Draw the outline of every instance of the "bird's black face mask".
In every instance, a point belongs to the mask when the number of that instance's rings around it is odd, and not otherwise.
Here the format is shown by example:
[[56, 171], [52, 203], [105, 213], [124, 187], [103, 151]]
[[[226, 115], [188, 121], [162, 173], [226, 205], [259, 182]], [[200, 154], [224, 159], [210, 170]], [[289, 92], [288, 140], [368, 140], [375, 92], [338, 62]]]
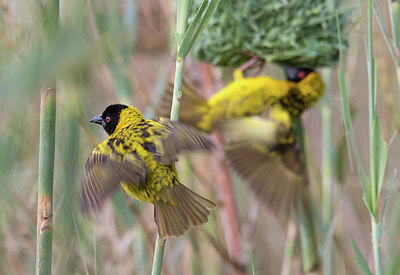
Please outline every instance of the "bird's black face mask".
[[299, 82], [304, 79], [307, 75], [314, 71], [313, 69], [307, 68], [300, 68], [292, 66], [284, 66], [284, 69], [287, 79], [294, 82]]
[[119, 117], [122, 110], [128, 107], [128, 106], [120, 104], [115, 104], [108, 106], [102, 114], [94, 117], [88, 121], [90, 122], [102, 125], [107, 134], [110, 135], [114, 132], [119, 121]]

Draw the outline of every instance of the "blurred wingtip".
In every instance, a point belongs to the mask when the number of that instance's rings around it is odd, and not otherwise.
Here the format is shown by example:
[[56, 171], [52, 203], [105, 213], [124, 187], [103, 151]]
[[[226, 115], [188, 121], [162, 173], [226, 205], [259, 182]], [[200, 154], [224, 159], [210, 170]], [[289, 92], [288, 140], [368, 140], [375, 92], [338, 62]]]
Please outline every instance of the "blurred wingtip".
[[304, 167], [298, 154], [295, 143], [286, 145], [279, 145], [275, 149], [256, 142], [251, 142], [247, 141], [236, 142], [232, 143], [225, 147], [225, 156], [229, 166], [241, 177], [243, 181], [261, 202], [265, 206], [280, 216], [285, 217], [289, 217], [292, 210], [296, 208], [299, 200], [303, 197], [304, 188], [306, 184], [306, 179]]

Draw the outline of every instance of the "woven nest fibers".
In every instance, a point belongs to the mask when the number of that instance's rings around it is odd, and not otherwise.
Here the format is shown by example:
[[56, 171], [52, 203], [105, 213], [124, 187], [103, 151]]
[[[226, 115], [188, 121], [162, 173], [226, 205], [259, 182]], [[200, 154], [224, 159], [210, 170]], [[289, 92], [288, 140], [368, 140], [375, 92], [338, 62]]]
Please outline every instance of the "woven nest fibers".
[[[339, 9], [339, 0], [258, 0], [222, 0], [198, 42], [195, 49], [195, 54], [198, 59], [220, 66], [238, 66], [249, 60], [252, 56], [256, 55], [268, 62], [306, 67], [320, 67], [333, 65], [338, 59], [340, 45], [345, 49], [347, 44], [346, 34], [344, 30], [348, 16], [351, 12], [351, 8]], [[341, 44], [339, 44], [337, 22], [341, 31]]]

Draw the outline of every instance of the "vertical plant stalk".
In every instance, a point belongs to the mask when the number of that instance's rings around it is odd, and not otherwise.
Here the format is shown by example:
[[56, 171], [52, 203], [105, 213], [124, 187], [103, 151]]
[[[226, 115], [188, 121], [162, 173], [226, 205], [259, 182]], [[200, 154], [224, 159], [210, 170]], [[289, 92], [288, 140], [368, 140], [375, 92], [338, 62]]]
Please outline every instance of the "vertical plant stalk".
[[53, 215], [52, 210], [53, 183], [54, 165], [55, 139], [56, 98], [56, 93], [55, 88], [49, 87], [43, 87], [41, 92], [40, 123], [39, 167], [38, 194], [37, 228], [36, 261], [36, 274], [51, 274], [52, 252]]
[[374, 123], [376, 112], [376, 98], [374, 78], [372, 74], [375, 67], [373, 55], [372, 29], [372, 0], [368, 0], [368, 69], [369, 101], [369, 135], [370, 155], [370, 182], [372, 210], [372, 214], [376, 217], [377, 209], [377, 197], [374, 195], [377, 194], [377, 186], [374, 181], [375, 177], [375, 170], [371, 168], [373, 168], [375, 159], [374, 140]]
[[318, 260], [317, 247], [315, 242], [314, 227], [312, 221], [311, 214], [308, 208], [307, 203], [309, 203], [304, 201], [299, 203], [297, 215], [298, 215], [299, 232], [301, 253], [303, 269], [305, 273], [313, 272], [318, 266]]
[[[318, 266], [318, 259], [317, 246], [314, 233], [314, 225], [312, 219], [312, 214], [310, 210], [310, 199], [306, 190], [306, 194], [301, 200], [297, 208], [297, 213], [296, 213], [298, 220], [300, 244], [302, 261], [303, 268], [306, 273], [315, 270]], [[303, 159], [305, 166], [307, 163], [306, 158], [304, 136], [302, 124], [300, 117], [293, 122], [293, 127], [297, 134], [300, 140], [301, 148]], [[307, 169], [305, 168], [305, 173], [307, 173]]]
[[[324, 234], [328, 233], [332, 218], [331, 209], [332, 209], [331, 202], [332, 179], [331, 162], [331, 119], [330, 96], [329, 86], [331, 69], [328, 68], [323, 70], [323, 74], [327, 89], [321, 101], [321, 113], [322, 121], [321, 119], [322, 137], [322, 186], [323, 220]], [[332, 275], [333, 254], [332, 256], [332, 244], [328, 243], [323, 253], [323, 275]]]
[[160, 239], [157, 233], [157, 238], [156, 240], [154, 256], [153, 261], [152, 275], [157, 275], [161, 273], [162, 264], [164, 252], [165, 244], [166, 239]]
[[[175, 77], [174, 83], [173, 98], [170, 117], [172, 121], [179, 121], [179, 115], [180, 103], [182, 95], [182, 78], [184, 61], [188, 53], [202, 33], [219, 2], [219, 0], [215, 0], [203, 1], [190, 26], [187, 29], [188, 18], [191, 1], [189, 0], [178, 0], [177, 11], [177, 29], [175, 36], [177, 43], [177, 53]], [[157, 236], [156, 247], [154, 257], [152, 274], [158, 274], [160, 273], [164, 249], [165, 240], [161, 240]]]
[[382, 275], [383, 273], [381, 258], [381, 249], [380, 245], [379, 228], [378, 222], [376, 218], [371, 215], [371, 219], [372, 237], [373, 253], [375, 270], [375, 274], [378, 275]]
[[[381, 259], [381, 255], [379, 225], [379, 218], [378, 207], [380, 190], [379, 173], [380, 164], [376, 162], [380, 162], [380, 149], [378, 146], [381, 139], [378, 118], [376, 112], [376, 73], [375, 60], [373, 54], [373, 41], [372, 20], [373, 0], [368, 0], [368, 60], [369, 106], [369, 130], [370, 152], [370, 181], [369, 185], [370, 203], [370, 215], [371, 219], [372, 241], [374, 259], [375, 273], [377, 275], [383, 274], [383, 271]], [[377, 135], [377, 131], [379, 131], [379, 136]]]
[[173, 99], [170, 118], [173, 121], [178, 121], [179, 119], [180, 102], [182, 97], [182, 77], [184, 60], [177, 60], [176, 63], [175, 77], [174, 82]]
[[[43, 86], [41, 90], [40, 123], [39, 160], [38, 198], [37, 223], [36, 256], [36, 275], [44, 275], [51, 274], [52, 260], [53, 215], [52, 211], [53, 191], [54, 160], [55, 148], [56, 95], [56, 79], [47, 80], [50, 86]], [[48, 1], [43, 1], [43, 23], [45, 34], [44, 38], [46, 43], [55, 36], [58, 30], [59, 10], [59, 0], [52, 0]]]
[[[174, 82], [173, 99], [171, 110], [171, 115], [170, 117], [172, 121], [178, 121], [179, 117], [180, 103], [182, 95], [182, 78], [183, 70], [184, 58], [180, 58], [178, 54], [177, 56]], [[187, 27], [187, 23], [189, 14], [190, 2], [189, 0], [178, 0], [177, 13], [177, 24], [176, 28], [177, 42], [177, 51], [178, 53], [182, 42], [182, 38], [186, 31]]]
[[[182, 95], [182, 79], [183, 67], [184, 59], [182, 59], [177, 56], [173, 95], [173, 100], [171, 110], [171, 115], [170, 117], [172, 121], [179, 121], [179, 115], [180, 103]], [[189, 12], [190, 2], [189, 0], [178, 0], [177, 17], [177, 38], [177, 46], [178, 44], [177, 50], [178, 52], [181, 45], [183, 35], [186, 31]], [[160, 239], [157, 233], [157, 236], [154, 254], [152, 271], [152, 275], [156, 275], [160, 274], [162, 265], [164, 251], [165, 245], [165, 239]]]

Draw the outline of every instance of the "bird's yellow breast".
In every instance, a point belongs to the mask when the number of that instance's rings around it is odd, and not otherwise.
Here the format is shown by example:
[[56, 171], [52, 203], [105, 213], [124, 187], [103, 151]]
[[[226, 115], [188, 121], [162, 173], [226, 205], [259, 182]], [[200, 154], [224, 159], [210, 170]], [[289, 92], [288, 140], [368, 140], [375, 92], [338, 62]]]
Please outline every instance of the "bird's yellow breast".
[[161, 199], [170, 202], [172, 202], [171, 198], [166, 198], [165, 196], [161, 196], [160, 192], [166, 189], [165, 187], [171, 188], [178, 183], [178, 176], [174, 166], [165, 165], [157, 163], [157, 165], [149, 168], [149, 172], [146, 178], [145, 184], [141, 186], [136, 186], [125, 182], [121, 182], [121, 185], [126, 192], [140, 201], [144, 201], [152, 203]]

